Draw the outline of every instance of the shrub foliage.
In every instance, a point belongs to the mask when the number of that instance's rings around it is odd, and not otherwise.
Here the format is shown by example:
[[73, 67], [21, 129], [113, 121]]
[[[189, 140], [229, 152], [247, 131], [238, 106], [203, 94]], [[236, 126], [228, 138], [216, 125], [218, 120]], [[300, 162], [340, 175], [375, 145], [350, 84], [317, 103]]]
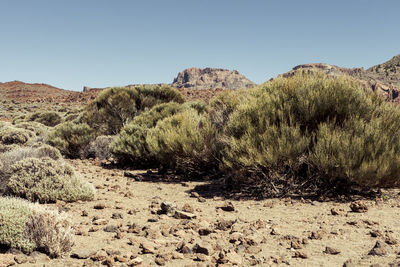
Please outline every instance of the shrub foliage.
[[28, 158], [15, 163], [11, 168], [11, 173], [12, 173], [7, 186], [14, 195], [22, 197], [32, 201], [38, 201], [43, 203], [48, 202], [54, 202], [57, 200], [71, 201], [82, 200], [93, 200], [95, 191], [92, 185], [75, 173], [72, 167], [59, 161], [56, 161], [50, 158], [44, 158], [40, 159], [34, 158]]
[[34, 204], [22, 199], [5, 197], [0, 197], [0, 244], [13, 248], [19, 249], [26, 253], [30, 253], [33, 249], [41, 249], [48, 253], [51, 257], [55, 257], [62, 256], [70, 252], [73, 244], [73, 237], [71, 228], [71, 224], [65, 213], [58, 213], [57, 211], [43, 207], [38, 204]]

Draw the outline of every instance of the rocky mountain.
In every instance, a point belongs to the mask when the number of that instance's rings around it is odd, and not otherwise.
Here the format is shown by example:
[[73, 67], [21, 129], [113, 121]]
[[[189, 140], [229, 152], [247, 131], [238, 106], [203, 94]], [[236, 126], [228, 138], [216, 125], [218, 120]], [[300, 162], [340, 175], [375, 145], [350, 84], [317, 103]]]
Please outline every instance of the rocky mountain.
[[365, 87], [375, 92], [383, 97], [386, 101], [395, 102], [400, 102], [400, 54], [389, 61], [385, 63], [374, 66], [366, 70], [363, 68], [345, 68], [323, 63], [317, 63], [298, 65], [288, 72], [280, 75], [287, 77], [292, 75], [299, 69], [305, 69], [311, 71], [317, 69], [332, 77], [336, 77], [344, 75], [349, 75], [361, 83]]
[[397, 87], [398, 88], [400, 88], [400, 54], [388, 61], [382, 64], [379, 64], [372, 67], [366, 70], [367, 73], [373, 78], [389, 84], [391, 84]]
[[174, 80], [171, 86], [177, 88], [185, 88], [198, 90], [199, 89], [233, 89], [250, 88], [255, 86], [255, 84], [237, 71], [235, 70], [232, 71], [230, 70], [214, 68], [207, 68], [203, 69], [197, 68], [190, 68], [178, 73], [177, 77]]

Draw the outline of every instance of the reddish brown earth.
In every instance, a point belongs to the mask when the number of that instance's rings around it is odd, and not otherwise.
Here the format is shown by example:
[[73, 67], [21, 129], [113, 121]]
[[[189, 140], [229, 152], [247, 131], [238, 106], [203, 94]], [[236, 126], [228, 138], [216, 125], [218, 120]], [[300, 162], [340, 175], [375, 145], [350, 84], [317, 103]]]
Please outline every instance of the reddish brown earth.
[[[81, 104], [85, 104], [96, 98], [99, 93], [105, 89], [99, 88], [90, 89], [84, 92], [79, 92], [61, 89], [47, 84], [39, 83], [26, 83], [19, 81], [13, 81], [11, 82], [0, 83], [0, 95], [1, 99], [12, 101], [19, 103], [52, 103]], [[213, 89], [203, 89], [193, 90], [185, 88], [177, 88], [185, 97], [188, 101], [193, 100], [202, 99], [208, 102], [210, 99], [224, 90], [219, 88]]]
[[39, 83], [26, 83], [19, 81], [14, 81], [10, 82], [0, 83], [0, 94], [2, 98], [7, 100], [14, 101], [18, 103], [85, 103], [90, 100], [95, 98], [97, 94], [93, 92], [78, 92], [61, 89], [47, 84]]

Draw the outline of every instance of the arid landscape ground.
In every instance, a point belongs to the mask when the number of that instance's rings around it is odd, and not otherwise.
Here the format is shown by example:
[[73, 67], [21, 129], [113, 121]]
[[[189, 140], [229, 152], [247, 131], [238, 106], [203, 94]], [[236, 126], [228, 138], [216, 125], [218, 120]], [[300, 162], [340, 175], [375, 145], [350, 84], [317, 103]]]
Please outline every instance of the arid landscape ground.
[[[368, 208], [363, 212], [353, 212], [350, 207], [352, 201], [323, 201], [285, 198], [281, 199], [246, 200], [226, 199], [211, 188], [207, 190], [207, 182], [167, 182], [158, 176], [139, 171], [131, 173], [138, 178], [126, 177], [124, 170], [106, 169], [94, 160], [72, 160], [72, 165], [98, 189], [95, 201], [70, 203], [61, 202], [49, 205], [68, 212], [74, 223], [75, 243], [70, 257], [51, 259], [45, 254], [35, 252], [30, 256], [17, 256], [10, 254], [2, 254], [0, 258], [14, 258], [23, 266], [100, 266], [104, 264], [110, 266], [154, 266], [158, 265], [173, 266], [395, 266], [399, 265], [400, 239], [400, 198], [397, 190], [384, 192], [385, 197], [372, 200], [361, 200]], [[159, 214], [162, 209], [162, 203], [175, 204], [177, 210], [185, 211], [196, 216], [177, 218], [163, 214]], [[377, 242], [383, 246], [374, 255], [370, 254]], [[148, 178], [144, 181], [140, 181], [141, 174]]]
[[[400, 266], [400, 189], [383, 190], [372, 198], [357, 196], [338, 196], [334, 198], [309, 198], [295, 197], [254, 199], [238, 194], [225, 194], [222, 184], [199, 181], [172, 179], [170, 173], [160, 174], [155, 170], [133, 170], [119, 166], [112, 166], [109, 162], [96, 159], [69, 159], [68, 161], [76, 171], [94, 185], [97, 191], [94, 201], [80, 201], [68, 203], [63, 201], [45, 205], [56, 208], [61, 212], [67, 212], [73, 223], [74, 245], [70, 254], [61, 258], [51, 258], [38, 250], [26, 256], [15, 250], [2, 251], [0, 255], [0, 266], [154, 266], [347, 266]], [[0, 120], [10, 121], [19, 115], [40, 110], [47, 110], [79, 108], [95, 98], [100, 90], [89, 90], [85, 92], [66, 91], [42, 84], [25, 84], [21, 82], [0, 83], [2, 100]], [[190, 89], [182, 87], [180, 91], [188, 100], [201, 99], [207, 101], [219, 93], [230, 89]], [[368, 80], [368, 86], [380, 87], [388, 100], [395, 102], [392, 91], [399, 90], [392, 85], [377, 86], [377, 81]], [[322, 69], [335, 74], [336, 67], [323, 65]], [[389, 86], [391, 90], [384, 91], [385, 86]], [[359, 77], [367, 75], [357, 72]]]

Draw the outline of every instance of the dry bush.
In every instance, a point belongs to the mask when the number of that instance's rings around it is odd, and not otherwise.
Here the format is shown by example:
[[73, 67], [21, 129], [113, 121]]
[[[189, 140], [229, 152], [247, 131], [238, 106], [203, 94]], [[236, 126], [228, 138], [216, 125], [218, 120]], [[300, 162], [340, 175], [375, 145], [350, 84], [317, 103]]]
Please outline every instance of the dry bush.
[[95, 140], [90, 143], [89, 152], [89, 153], [94, 155], [97, 158], [102, 160], [111, 158], [112, 154], [110, 150], [110, 144], [115, 140], [116, 136], [98, 136]]
[[53, 202], [57, 200], [69, 201], [84, 200], [92, 200], [94, 197], [95, 191], [93, 186], [81, 177], [75, 173], [72, 167], [62, 162], [46, 157], [41, 159], [33, 158], [27, 158], [16, 163], [11, 167], [11, 176], [7, 185], [9, 191], [13, 194], [27, 199], [33, 201], [38, 201], [42, 203]]
[[26, 253], [29, 253], [37, 248], [46, 251], [52, 257], [62, 256], [70, 252], [73, 244], [73, 237], [71, 229], [71, 224], [64, 212], [60, 214], [55, 210], [43, 207], [38, 204], [34, 204], [25, 200], [17, 198], [0, 197], [0, 244], [13, 248], [19, 249]]

